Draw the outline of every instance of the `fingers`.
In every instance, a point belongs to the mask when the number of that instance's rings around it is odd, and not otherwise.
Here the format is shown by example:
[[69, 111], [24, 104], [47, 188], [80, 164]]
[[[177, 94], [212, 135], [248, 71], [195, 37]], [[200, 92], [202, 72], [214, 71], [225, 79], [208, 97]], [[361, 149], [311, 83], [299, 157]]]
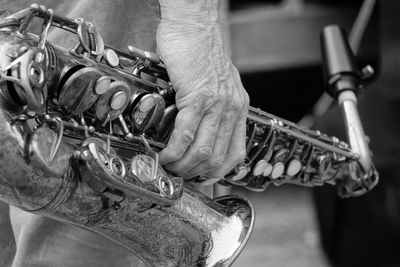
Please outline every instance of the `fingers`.
[[195, 139], [181, 159], [171, 164], [167, 165], [167, 168], [181, 175], [185, 178], [192, 178], [188, 175], [188, 171], [195, 167], [200, 162], [208, 159], [212, 153], [214, 145], [218, 130], [218, 126], [221, 120], [222, 106], [215, 103], [207, 112], [203, 118], [201, 122], [195, 135]]
[[247, 108], [246, 111], [242, 113], [234, 128], [227, 152], [224, 160], [220, 167], [205, 173], [204, 175], [210, 177], [218, 177], [222, 178], [230, 171], [244, 160], [246, 155], [245, 145], [246, 133], [246, 128]]
[[[186, 179], [205, 174], [212, 178], [221, 178], [244, 159], [245, 152], [246, 123], [248, 107], [248, 96], [241, 83], [239, 73], [231, 64], [229, 70], [216, 83], [213, 75], [204, 80], [200, 87], [196, 86], [197, 90], [185, 90], [186, 87], [181, 87], [176, 96], [176, 102], [179, 109], [174, 129], [170, 137], [166, 148], [159, 153], [160, 163], [173, 172]], [[215, 182], [219, 179], [208, 179]]]
[[[238, 164], [244, 160], [245, 154], [246, 123], [248, 107], [248, 97], [246, 93], [241, 95], [241, 101], [236, 101], [227, 105], [225, 101], [216, 101], [211, 105], [207, 106], [206, 112], [202, 116], [202, 112], [196, 112], [189, 108], [190, 114], [180, 114], [187, 109], [181, 110], [176, 119], [175, 128], [165, 149], [160, 152], [160, 161], [165, 167], [186, 179], [205, 174], [212, 178], [221, 178]], [[186, 127], [186, 131], [183, 130], [179, 127]], [[210, 179], [215, 182], [219, 179]]]
[[[228, 121], [233, 122], [233, 124], [228, 124], [226, 128], [222, 127], [215, 144], [215, 148], [212, 155], [206, 163], [206, 173], [203, 175], [210, 178], [222, 178], [236, 166], [244, 161], [246, 154], [245, 144], [246, 140], [246, 124], [248, 113], [249, 101], [249, 97], [242, 85], [239, 73], [235, 67], [233, 67], [233, 77], [240, 92], [243, 92], [233, 105], [232, 110], [234, 117], [232, 118], [227, 117]], [[204, 163], [198, 167], [192, 172], [199, 172], [201, 167]], [[211, 180], [218, 181], [218, 179], [209, 179]], [[228, 133], [223, 130], [226, 129]]]
[[166, 164], [177, 161], [182, 158], [188, 148], [193, 141], [197, 130], [201, 120], [204, 114], [204, 109], [201, 108], [195, 105], [181, 109], [178, 113], [175, 122], [175, 126], [173, 131], [170, 137], [167, 146], [159, 154], [159, 158], [160, 164]]
[[230, 142], [231, 138], [238, 116], [232, 112], [228, 112], [227, 114], [224, 114], [219, 127], [214, 127], [218, 129], [218, 134], [217, 132], [213, 148], [209, 156], [206, 158], [199, 164], [185, 174], [189, 177], [193, 177], [200, 174], [203, 174], [219, 168], [224, 164], [225, 158]]

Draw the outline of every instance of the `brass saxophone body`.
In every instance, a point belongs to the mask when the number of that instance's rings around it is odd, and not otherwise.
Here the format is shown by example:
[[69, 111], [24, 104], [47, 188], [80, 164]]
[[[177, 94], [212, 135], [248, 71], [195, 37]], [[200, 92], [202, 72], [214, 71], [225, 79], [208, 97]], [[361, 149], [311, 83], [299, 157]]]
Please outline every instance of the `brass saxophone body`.
[[46, 168], [42, 167], [41, 157], [47, 159], [50, 145], [54, 140], [53, 132], [43, 128], [37, 131], [30, 142], [29, 153], [33, 154], [28, 161], [25, 156], [27, 135], [21, 131], [20, 127], [11, 125], [8, 115], [3, 112], [3, 102], [0, 114], [2, 157], [0, 171], [0, 192], [1, 200], [30, 212], [43, 215], [60, 221], [74, 224], [107, 237], [126, 248], [151, 266], [228, 266], [234, 261], [245, 245], [252, 229], [254, 221], [252, 206], [247, 200], [230, 196], [218, 198], [213, 200], [188, 187], [184, 187], [180, 200], [173, 206], [153, 206], [138, 199], [125, 199], [116, 194], [104, 192], [100, 193], [83, 181], [93, 174], [76, 171], [76, 166], [67, 166], [71, 152], [68, 146], [62, 144], [51, 164], [61, 166], [68, 171], [62, 176], [53, 174]]
[[[162, 100], [168, 103], [168, 96], [161, 97], [161, 87], [134, 74], [101, 62], [95, 54], [85, 53], [78, 46], [73, 52], [43, 41], [51, 24], [60, 26], [80, 34], [80, 38], [90, 37], [94, 26], [81, 20], [71, 20], [57, 16], [43, 7], [35, 5], [0, 21], [0, 65], [1, 71], [0, 124], [1, 153], [0, 166], [0, 199], [25, 210], [77, 225], [105, 236], [120, 244], [151, 266], [228, 266], [235, 260], [247, 242], [254, 224], [254, 211], [250, 202], [240, 197], [228, 196], [211, 199], [187, 185], [183, 186], [183, 180], [168, 173], [158, 164], [157, 152], [163, 144], [155, 140], [142, 129], [130, 134], [122, 129], [123, 117], [122, 111], [129, 105], [132, 98], [139, 96], [142, 101], [136, 107], [137, 127], [144, 126], [139, 122], [148, 123], [152, 119], [146, 105]], [[33, 17], [43, 18], [43, 32], [39, 37], [26, 31]], [[126, 64], [138, 64], [141, 69], [147, 62], [138, 62], [135, 57], [127, 54]], [[170, 121], [175, 109], [170, 109], [172, 113], [166, 115]], [[96, 43], [99, 49], [103, 44]], [[114, 125], [116, 118], [119, 126]]]
[[[25, 210], [77, 225], [106, 236], [131, 251], [148, 264], [154, 266], [226, 266], [233, 262], [246, 244], [254, 224], [254, 211], [250, 202], [240, 197], [226, 196], [211, 200], [159, 165], [157, 152], [165, 147], [177, 112], [174, 102], [174, 92], [161, 58], [153, 53], [131, 47], [125, 52], [105, 45], [94, 25], [81, 19], [71, 19], [56, 15], [52, 10], [38, 5], [33, 5], [0, 21], [0, 199]], [[360, 164], [360, 158], [370, 158], [353, 150], [353, 146], [315, 131], [303, 128], [257, 109], [250, 108], [248, 120], [247, 159], [224, 178], [222, 183], [241, 185], [253, 190], [262, 191], [269, 184], [295, 183], [300, 185], [313, 186], [329, 183], [336, 185], [342, 197], [363, 194], [376, 184], [378, 175], [372, 164]], [[47, 37], [50, 27], [73, 33], [78, 39], [75, 47], [69, 49], [49, 43]], [[34, 17], [43, 20], [42, 29], [38, 35], [28, 31]]]

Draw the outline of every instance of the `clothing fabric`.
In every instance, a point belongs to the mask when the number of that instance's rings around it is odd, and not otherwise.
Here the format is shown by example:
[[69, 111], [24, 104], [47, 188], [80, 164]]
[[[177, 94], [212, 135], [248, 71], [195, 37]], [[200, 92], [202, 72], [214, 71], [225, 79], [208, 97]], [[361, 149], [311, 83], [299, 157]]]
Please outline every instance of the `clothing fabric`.
[[[83, 266], [142, 266], [139, 260], [129, 252], [105, 238], [99, 235], [77, 227], [23, 211], [19, 209], [0, 202], [0, 266], [24, 267], [29, 266], [72, 266], [76, 267]], [[132, 45], [145, 50], [155, 51], [156, 46], [155, 37], [159, 19], [159, 8], [156, 0], [78, 0], [58, 1], [44, 0], [38, 1], [18, 0], [0, 0], [0, 16], [4, 15], [4, 9], [12, 13], [28, 7], [35, 2], [54, 9], [55, 13], [71, 18], [83, 18], [87, 21], [93, 22], [101, 34], [106, 44], [127, 51], [127, 46]], [[49, 39], [56, 44], [68, 45], [73, 46], [72, 38], [63, 31], [55, 29], [50, 32]]]

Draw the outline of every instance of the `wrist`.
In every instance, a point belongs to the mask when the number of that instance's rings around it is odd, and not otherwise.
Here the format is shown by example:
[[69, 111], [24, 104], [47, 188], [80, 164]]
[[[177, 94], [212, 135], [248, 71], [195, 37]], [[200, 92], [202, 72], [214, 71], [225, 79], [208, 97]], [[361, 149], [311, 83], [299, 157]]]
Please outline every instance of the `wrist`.
[[161, 13], [161, 19], [163, 19], [171, 22], [184, 23], [194, 24], [203, 23], [213, 23], [217, 22], [218, 18], [218, 0], [159, 0], [160, 9]]

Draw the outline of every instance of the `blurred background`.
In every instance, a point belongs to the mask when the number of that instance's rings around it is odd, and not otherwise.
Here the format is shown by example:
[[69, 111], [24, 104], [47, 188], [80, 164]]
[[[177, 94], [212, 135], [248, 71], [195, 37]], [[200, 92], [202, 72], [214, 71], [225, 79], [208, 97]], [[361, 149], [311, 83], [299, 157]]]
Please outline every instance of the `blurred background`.
[[330, 101], [320, 97], [324, 89], [320, 56], [319, 35], [323, 27], [330, 24], [339, 24], [349, 32], [356, 30], [353, 26], [362, 6], [372, 7], [370, 15], [364, 8], [365, 31], [358, 25], [360, 42], [357, 53], [359, 66], [371, 65], [376, 71], [374, 78], [368, 82], [359, 100], [359, 108], [366, 132], [371, 140], [370, 146], [374, 153], [374, 161], [380, 173], [380, 183], [373, 191], [362, 197], [343, 200], [338, 198], [334, 189], [327, 186], [315, 190], [293, 186], [271, 187], [261, 194], [233, 188], [234, 193], [245, 195], [254, 203], [256, 211], [255, 229], [246, 248], [233, 266], [400, 266], [400, 255], [397, 248], [400, 241], [400, 141], [400, 68], [400, 39], [399, 22], [400, 2], [393, 0], [378, 1], [289, 0], [224, 0], [221, 7], [226, 35], [234, 61], [241, 73], [244, 86], [250, 95], [251, 105], [295, 122], [301, 122], [328, 134], [346, 140], [341, 113], [335, 105], [328, 109]]

